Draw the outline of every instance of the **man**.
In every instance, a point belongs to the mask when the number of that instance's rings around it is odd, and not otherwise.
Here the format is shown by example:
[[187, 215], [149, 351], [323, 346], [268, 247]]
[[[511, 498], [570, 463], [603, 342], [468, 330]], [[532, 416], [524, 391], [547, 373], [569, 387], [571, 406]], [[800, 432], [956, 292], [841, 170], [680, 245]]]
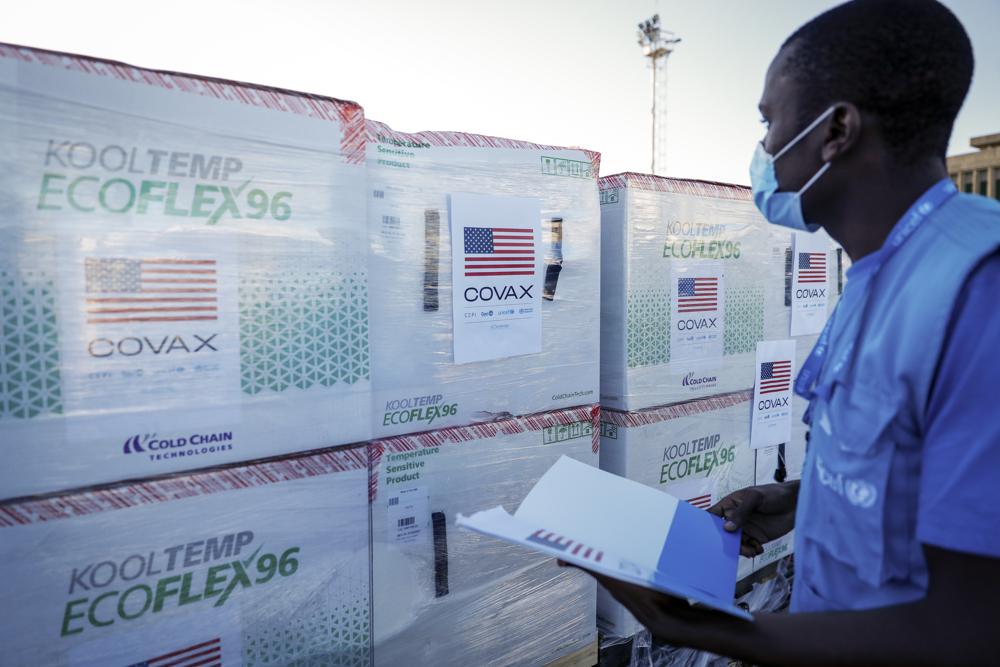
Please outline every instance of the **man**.
[[649, 590], [598, 577], [658, 639], [769, 665], [983, 664], [1000, 662], [995, 630], [1000, 629], [1000, 490], [1000, 418], [994, 386], [1000, 370], [1000, 207], [990, 199], [960, 194], [947, 178], [944, 157], [954, 119], [970, 86], [973, 64], [971, 45], [962, 26], [950, 11], [933, 0], [854, 0], [830, 10], [799, 29], [784, 43], [768, 70], [760, 106], [768, 130], [751, 168], [755, 202], [770, 222], [800, 229], [826, 228], [854, 260], [842, 301], [796, 382], [796, 391], [810, 399], [810, 442], [802, 481], [744, 489], [727, 497], [709, 511], [724, 517], [726, 530], [742, 529], [742, 554], [761, 554], [761, 545], [796, 528], [796, 576], [790, 614], [757, 614], [753, 623], [730, 618]]

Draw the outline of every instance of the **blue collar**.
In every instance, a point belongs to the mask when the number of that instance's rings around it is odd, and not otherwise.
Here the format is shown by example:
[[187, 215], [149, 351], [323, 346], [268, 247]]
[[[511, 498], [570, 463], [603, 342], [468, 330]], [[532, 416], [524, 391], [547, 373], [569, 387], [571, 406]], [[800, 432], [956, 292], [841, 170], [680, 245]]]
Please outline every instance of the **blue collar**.
[[[880, 249], [861, 259], [848, 270], [848, 280], [869, 276], [873, 277], [934, 211], [939, 208], [959, 191], [950, 179], [942, 179], [925, 191], [909, 208], [894, 226]], [[795, 382], [794, 393], [811, 400], [815, 395], [814, 388], [826, 360], [829, 349], [832, 324], [835, 318], [846, 317], [863, 311], [867, 302], [867, 293], [863, 298], [855, 299], [852, 313], [840, 313], [843, 299], [827, 322], [813, 350], [803, 364]], [[834, 370], [839, 371], [845, 368], [851, 356], [855, 341], [851, 340], [844, 346], [835, 362]]]
[[912, 234], [929, 214], [959, 191], [951, 180], [946, 178], [937, 182], [925, 191], [907, 210], [895, 224], [878, 250], [854, 262], [847, 272], [846, 278], [861, 277], [880, 267]]

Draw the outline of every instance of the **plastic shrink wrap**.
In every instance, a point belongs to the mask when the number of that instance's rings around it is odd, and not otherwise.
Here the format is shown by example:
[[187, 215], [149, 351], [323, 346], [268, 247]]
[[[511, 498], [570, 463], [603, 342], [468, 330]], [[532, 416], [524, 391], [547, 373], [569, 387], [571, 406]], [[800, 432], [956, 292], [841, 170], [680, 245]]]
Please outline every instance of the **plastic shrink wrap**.
[[[751, 202], [748, 187], [626, 173], [600, 178], [602, 227], [601, 404], [619, 410], [637, 410], [747, 389], [753, 385], [756, 344], [764, 340], [789, 339], [792, 289], [792, 232], [766, 223]], [[832, 309], [843, 281], [843, 254], [827, 239], [828, 311]], [[716, 342], [699, 351], [683, 340], [711, 333]], [[718, 312], [702, 313], [690, 299], [707, 299]], [[688, 303], [676, 296], [687, 282]]]
[[[755, 483], [755, 451], [749, 447], [749, 434], [751, 392], [745, 391], [675, 405], [629, 413], [603, 410], [600, 464], [602, 469], [667, 492], [698, 507], [706, 508], [729, 493]], [[598, 613], [603, 630], [610, 635], [627, 638], [642, 629], [632, 615], [600, 587], [598, 593]], [[738, 578], [747, 576], [753, 572], [753, 559], [740, 557]]]
[[361, 107], [349, 102], [0, 44], [0, 362], [0, 436], [5, 464], [0, 468], [0, 498], [43, 493], [366, 440], [371, 437], [364, 178], [364, 122]]
[[[727, 667], [746, 664], [729, 658], [693, 649], [673, 647], [655, 642], [647, 630], [642, 630], [633, 641], [630, 665], [634, 667]], [[786, 561], [780, 565], [775, 575], [755, 584], [751, 591], [740, 597], [736, 602], [752, 612], [771, 612], [778, 611], [787, 607], [792, 584]]]
[[375, 666], [450, 664], [540, 666], [585, 647], [596, 639], [595, 582], [582, 572], [557, 567], [553, 559], [507, 543], [455, 528], [456, 515], [502, 506], [513, 512], [545, 471], [563, 455], [597, 466], [598, 460], [599, 418], [596, 405], [374, 441], [371, 447], [372, 496], [374, 660]]
[[[807, 446], [807, 428], [802, 419], [808, 403], [798, 396], [792, 396], [792, 436], [790, 442], [783, 446], [763, 448], [757, 451], [756, 468], [756, 484], [760, 485], [801, 479]], [[764, 545], [764, 553], [754, 558], [754, 569], [758, 570], [771, 563], [793, 552], [794, 540], [794, 530], [790, 533]]]
[[370, 658], [369, 534], [367, 457], [363, 446], [230, 467], [0, 505], [0, 553], [6, 574], [0, 579], [0, 595], [5, 611], [0, 633], [4, 664], [89, 667], [140, 664], [174, 664], [166, 655], [185, 664], [268, 665], [313, 664], [366, 667]]
[[[807, 403], [797, 396], [792, 396], [791, 439], [782, 445], [754, 450], [750, 448], [750, 434], [752, 390], [748, 390], [673, 405], [632, 412], [602, 411], [602, 440], [600, 464], [603, 469], [663, 490], [700, 507], [707, 508], [729, 493], [745, 487], [800, 479], [805, 458], [807, 429], [802, 419]], [[599, 616], [608, 633], [627, 638], [642, 628], [625, 609], [599, 588]], [[752, 559], [740, 558], [738, 575], [740, 579], [793, 552], [794, 532], [763, 545], [765, 553]], [[804, 336], [797, 339], [795, 373], [818, 337]]]
[[[590, 151], [536, 145], [519, 141], [453, 132], [400, 133], [379, 122], [368, 121], [368, 215], [370, 243], [374, 426], [376, 438], [596, 403], [599, 383], [599, 338], [600, 240], [597, 177], [599, 155]], [[516, 276], [516, 292], [481, 309], [516, 306], [524, 284], [541, 293], [541, 352], [466, 363], [455, 364], [453, 310], [469, 315], [484, 301], [454, 303], [453, 256], [462, 261], [463, 237], [454, 238], [450, 213], [452, 197], [457, 193], [534, 199], [540, 212], [540, 234], [532, 258], [534, 277]], [[508, 279], [497, 277], [484, 282], [502, 287]]]

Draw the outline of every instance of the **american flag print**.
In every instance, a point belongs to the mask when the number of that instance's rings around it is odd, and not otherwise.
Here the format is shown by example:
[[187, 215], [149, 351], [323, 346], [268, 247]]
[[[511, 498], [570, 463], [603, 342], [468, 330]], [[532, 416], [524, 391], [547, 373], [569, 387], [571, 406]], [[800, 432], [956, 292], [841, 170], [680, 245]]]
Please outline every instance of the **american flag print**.
[[528, 228], [508, 228], [464, 227], [464, 264], [465, 276], [493, 276], [536, 275], [534, 231]]
[[761, 364], [760, 373], [760, 395], [766, 394], [789, 391], [791, 382], [791, 362], [787, 360], [777, 361], [765, 362]]
[[221, 641], [218, 637], [210, 640], [189, 646], [130, 665], [127, 667], [222, 667]]
[[217, 267], [214, 259], [165, 259], [101, 258], [87, 257], [84, 261], [85, 286], [84, 309], [87, 323], [96, 325], [126, 323], [213, 321], [218, 319]]
[[677, 292], [678, 312], [683, 313], [712, 312], [718, 310], [718, 278], [713, 277], [678, 278]]
[[700, 509], [708, 509], [712, 504], [712, 494], [705, 494], [686, 499], [686, 502]]
[[797, 254], [799, 258], [798, 265], [799, 272], [798, 279], [799, 283], [827, 283], [827, 257], [825, 252], [801, 252]]
[[603, 558], [603, 552], [552, 532], [539, 529], [527, 537], [527, 541], [536, 543], [585, 559], [600, 563]]

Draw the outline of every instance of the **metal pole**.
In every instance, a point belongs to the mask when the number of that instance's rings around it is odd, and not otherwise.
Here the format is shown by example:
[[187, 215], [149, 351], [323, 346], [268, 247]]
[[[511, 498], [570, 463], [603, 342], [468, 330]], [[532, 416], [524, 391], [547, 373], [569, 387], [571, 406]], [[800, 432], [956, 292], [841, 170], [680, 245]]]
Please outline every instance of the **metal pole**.
[[657, 92], [656, 86], [657, 80], [657, 60], [654, 56], [652, 59], [652, 71], [653, 81], [651, 118], [652, 122], [651, 163], [651, 174], [656, 174], [656, 158], [657, 154], [656, 131], [657, 118], [656, 117], [657, 110], [656, 106]]

